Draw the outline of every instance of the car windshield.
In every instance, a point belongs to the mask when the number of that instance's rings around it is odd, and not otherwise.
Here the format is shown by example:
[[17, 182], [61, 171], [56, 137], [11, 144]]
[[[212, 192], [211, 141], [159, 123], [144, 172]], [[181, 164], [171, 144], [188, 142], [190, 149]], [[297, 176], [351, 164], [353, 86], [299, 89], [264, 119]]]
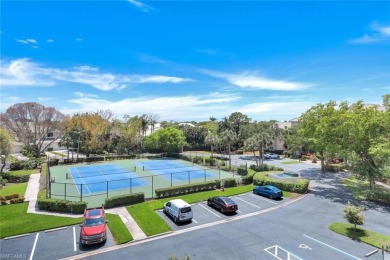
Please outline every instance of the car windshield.
[[85, 226], [89, 227], [94, 226], [100, 225], [104, 223], [104, 219], [102, 217], [100, 218], [86, 219], [85, 224]]
[[191, 212], [191, 207], [185, 207], [181, 209], [180, 212], [182, 213], [186, 213]]

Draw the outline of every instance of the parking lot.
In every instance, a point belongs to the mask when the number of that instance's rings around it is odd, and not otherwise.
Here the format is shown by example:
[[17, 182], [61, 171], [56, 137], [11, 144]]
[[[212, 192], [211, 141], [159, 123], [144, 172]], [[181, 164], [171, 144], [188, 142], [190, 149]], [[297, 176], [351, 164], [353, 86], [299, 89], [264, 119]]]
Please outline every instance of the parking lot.
[[107, 240], [105, 244], [94, 245], [85, 247], [80, 246], [80, 226], [76, 225], [61, 228], [28, 234], [20, 236], [1, 239], [0, 242], [1, 253], [0, 258], [9, 259], [56, 259], [75, 255], [97, 249], [108, 247], [115, 245], [111, 232], [108, 229], [107, 236]]
[[224, 214], [212, 207], [208, 206], [206, 201], [201, 202], [192, 204], [193, 218], [191, 222], [180, 223], [176, 223], [167, 215], [161, 210], [156, 211], [168, 224], [171, 228], [175, 231], [196, 226], [226, 219], [233, 218], [268, 208], [287, 202], [288, 201], [287, 197], [280, 200], [274, 200], [248, 192], [243, 194], [231, 196], [230, 197], [238, 206], [238, 211], [235, 213], [226, 213]]

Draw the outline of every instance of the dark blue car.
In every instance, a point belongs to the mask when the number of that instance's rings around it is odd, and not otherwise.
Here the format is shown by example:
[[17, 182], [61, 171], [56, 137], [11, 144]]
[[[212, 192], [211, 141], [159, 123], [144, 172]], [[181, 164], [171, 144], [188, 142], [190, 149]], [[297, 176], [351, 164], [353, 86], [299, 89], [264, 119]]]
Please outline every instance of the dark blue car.
[[265, 185], [267, 186], [257, 186], [253, 189], [253, 193], [256, 194], [265, 196], [270, 198], [271, 199], [282, 198], [283, 196], [283, 191], [278, 188], [274, 186], [270, 185]]

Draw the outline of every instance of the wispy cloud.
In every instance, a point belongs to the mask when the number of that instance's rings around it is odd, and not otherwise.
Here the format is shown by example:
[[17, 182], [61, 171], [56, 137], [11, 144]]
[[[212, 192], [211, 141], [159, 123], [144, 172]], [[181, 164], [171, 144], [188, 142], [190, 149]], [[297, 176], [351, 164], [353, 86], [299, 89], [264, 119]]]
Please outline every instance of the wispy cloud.
[[37, 43], [39, 42], [35, 39], [30, 38], [28, 39], [15, 39], [15, 41], [19, 42], [21, 44], [25, 45], [29, 45], [31, 47], [36, 49], [37, 47], [38, 49]]
[[389, 41], [390, 39], [390, 26], [386, 26], [380, 25], [377, 23], [372, 23], [369, 28], [370, 32], [366, 34], [365, 34], [361, 37], [348, 41], [348, 43], [353, 44], [368, 44], [380, 42]]
[[106, 91], [115, 89], [119, 90], [124, 88], [129, 84], [141, 84], [150, 83], [161, 84], [168, 83], [177, 84], [191, 81], [193, 79], [162, 75], [116, 74], [112, 73], [102, 72], [98, 68], [87, 66], [80, 66], [69, 69], [49, 68], [33, 62], [26, 58], [7, 62], [3, 61], [0, 62], [1, 67], [0, 76], [3, 86], [53, 86], [59, 81], [76, 83], [88, 85], [97, 89]]
[[82, 42], [84, 40], [81, 38], [76, 38], [75, 41], [78, 42]]
[[258, 89], [275, 90], [285, 90], [290, 91], [303, 89], [307, 88], [312, 85], [304, 83], [281, 80], [272, 79], [259, 75], [255, 72], [245, 72], [233, 74], [234, 73], [228, 73], [218, 72], [207, 70], [199, 70], [202, 72], [210, 76], [223, 79], [233, 85], [242, 88]]
[[144, 12], [148, 13], [149, 12], [153, 11], [155, 9], [151, 7], [150, 6], [135, 0], [128, 0], [128, 2], [135, 6]]
[[55, 41], [52, 39], [47, 39], [47, 42], [52, 43]]

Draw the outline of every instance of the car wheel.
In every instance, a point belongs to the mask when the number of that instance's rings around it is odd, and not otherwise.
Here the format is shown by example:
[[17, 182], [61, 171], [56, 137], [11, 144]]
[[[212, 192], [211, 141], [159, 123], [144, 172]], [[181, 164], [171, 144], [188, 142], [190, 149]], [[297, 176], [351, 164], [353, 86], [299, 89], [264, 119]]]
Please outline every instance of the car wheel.
[[210, 206], [211, 206], [211, 202], [209, 201], [207, 201], [207, 205]]
[[167, 214], [165, 213], [167, 213], [165, 208], [163, 208], [163, 213]]
[[255, 190], [252, 191], [254, 192], [252, 193], [257, 194], [257, 191]]
[[174, 222], [177, 223], [178, 221], [177, 217], [174, 217]]
[[225, 213], [225, 211], [223, 207], [221, 207], [221, 213]]
[[269, 195], [269, 198], [272, 199], [274, 198], [273, 195]]

